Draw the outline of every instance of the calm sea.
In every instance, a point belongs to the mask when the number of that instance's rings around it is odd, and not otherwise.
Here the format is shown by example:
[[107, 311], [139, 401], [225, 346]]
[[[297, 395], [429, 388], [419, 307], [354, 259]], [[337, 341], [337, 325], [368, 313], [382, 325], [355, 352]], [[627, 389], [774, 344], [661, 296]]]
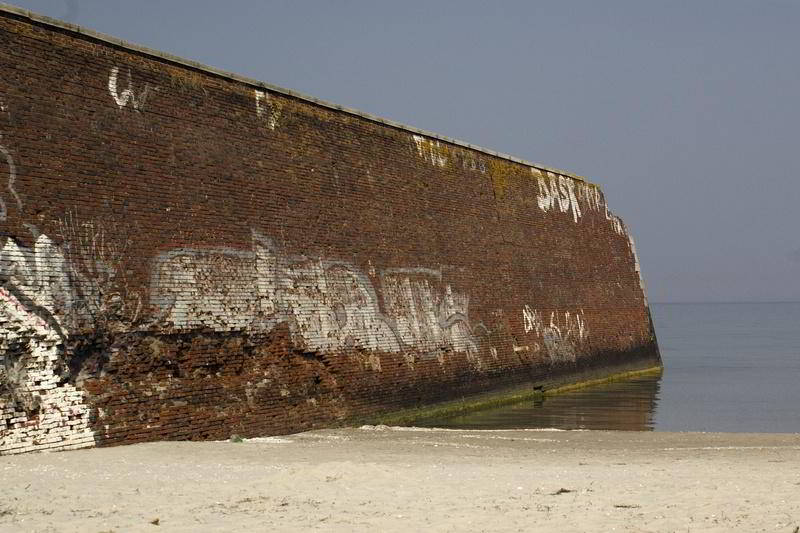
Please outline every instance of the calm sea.
[[775, 432], [800, 433], [800, 303], [751, 303], [715, 304], [651, 304], [652, 312], [665, 369], [663, 376], [610, 384], [563, 395], [472, 413], [468, 415], [425, 422], [429, 426], [480, 429], [534, 428], [650, 430], [666, 431]]

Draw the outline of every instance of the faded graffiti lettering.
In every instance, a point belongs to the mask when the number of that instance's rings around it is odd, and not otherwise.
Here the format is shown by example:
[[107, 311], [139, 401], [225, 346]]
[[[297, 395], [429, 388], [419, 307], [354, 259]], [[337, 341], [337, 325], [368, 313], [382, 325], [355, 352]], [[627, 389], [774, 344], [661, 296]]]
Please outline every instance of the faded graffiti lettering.
[[468, 298], [442, 283], [440, 271], [424, 269], [390, 269], [381, 274], [385, 310], [381, 308], [376, 290], [368, 277], [348, 263], [304, 256], [290, 256], [278, 250], [271, 239], [254, 232], [252, 251], [242, 251], [223, 248], [171, 250], [157, 257], [152, 268], [151, 301], [161, 312], [161, 321], [180, 329], [208, 327], [217, 330], [242, 330], [269, 331], [279, 323], [288, 323], [297, 343], [310, 350], [325, 351], [353, 348], [397, 352], [412, 348], [425, 353], [440, 353], [445, 351], [478, 352], [468, 321]]
[[596, 185], [590, 183], [573, 180], [574, 190], [576, 200], [584, 202], [587, 208], [594, 211], [599, 211], [605, 204], [604, 198], [599, 189]]
[[612, 227], [617, 234], [624, 235], [626, 234], [626, 229], [624, 224], [619, 216], [615, 215], [609, 210], [607, 204], [605, 207], [605, 218], [611, 223]]
[[[14, 186], [17, 175], [16, 174], [16, 167], [13, 159], [8, 149], [1, 145], [0, 146], [0, 153], [4, 156], [7, 166], [8, 178], [6, 187], [14, 198], [21, 211], [22, 207], [22, 201], [15, 189]], [[0, 198], [0, 222], [7, 220], [8, 209], [6, 204], [1, 195]]]
[[85, 328], [98, 328], [98, 322], [111, 320], [132, 323], [137, 322], [141, 306], [141, 295], [136, 291], [131, 290], [123, 262], [127, 252], [128, 234], [133, 230], [114, 220], [104, 220], [79, 222], [76, 214], [68, 212], [63, 218], [58, 220], [58, 235], [63, 243], [62, 247], [70, 277], [80, 296], [72, 310], [73, 325]]
[[[589, 209], [596, 212], [602, 212], [616, 233], [622, 235], [626, 235], [626, 229], [620, 218], [611, 212], [597, 186], [549, 171], [531, 168], [531, 172], [537, 183], [537, 205], [542, 212], [557, 211], [564, 213], [571, 212], [573, 220], [576, 224], [583, 215], [583, 209]], [[583, 202], [584, 208], [580, 207]]]
[[468, 318], [469, 296], [455, 292], [447, 283], [442, 288], [442, 276], [439, 270], [418, 268], [406, 269], [386, 269], [382, 274], [382, 292], [387, 312], [394, 322], [397, 333], [404, 344], [428, 351], [451, 349], [469, 354], [476, 353], [478, 349], [473, 337]]
[[282, 108], [274, 99], [270, 98], [269, 94], [262, 90], [254, 89], [256, 114], [258, 118], [265, 120], [270, 130], [275, 130], [278, 125], [282, 112]]
[[477, 156], [472, 152], [448, 145], [437, 140], [430, 139], [420, 135], [412, 135], [413, 146], [419, 156], [428, 163], [434, 166], [443, 168], [450, 164], [454, 167], [459, 167], [464, 170], [485, 173], [487, 172], [487, 162], [483, 159]]
[[577, 350], [588, 336], [588, 330], [586, 326], [583, 309], [578, 313], [551, 311], [548, 324], [544, 321], [541, 312], [526, 305], [522, 310], [523, 320], [523, 327], [526, 334], [532, 333], [541, 338], [546, 352], [553, 362], [575, 361]]
[[414, 135], [412, 136], [418, 155], [434, 166], [443, 167], [447, 166], [448, 160], [446, 148], [438, 141], [434, 140], [431, 140], [419, 135]]

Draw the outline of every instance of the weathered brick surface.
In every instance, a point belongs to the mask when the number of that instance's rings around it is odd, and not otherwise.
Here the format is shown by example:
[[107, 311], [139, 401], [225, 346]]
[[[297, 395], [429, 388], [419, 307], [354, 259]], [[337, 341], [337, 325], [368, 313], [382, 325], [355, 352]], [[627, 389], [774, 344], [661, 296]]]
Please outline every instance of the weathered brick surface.
[[547, 383], [659, 364], [658, 353], [628, 229], [609, 211], [600, 188], [579, 179], [546, 171], [203, 71], [0, 12], [0, 229], [0, 453], [165, 439], [199, 439], [290, 432], [376, 412], [527, 381]]

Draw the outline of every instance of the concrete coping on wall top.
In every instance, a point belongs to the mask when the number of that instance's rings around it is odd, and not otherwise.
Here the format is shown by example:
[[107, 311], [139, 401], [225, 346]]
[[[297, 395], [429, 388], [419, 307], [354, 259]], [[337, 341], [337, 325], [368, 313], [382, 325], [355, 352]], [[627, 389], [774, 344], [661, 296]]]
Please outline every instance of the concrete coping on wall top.
[[141, 54], [242, 83], [257, 88], [263, 89], [308, 102], [320, 106], [363, 118], [368, 120], [429, 138], [476, 151], [540, 170], [554, 173], [585, 182], [589, 182], [584, 177], [562, 170], [545, 166], [463, 141], [420, 129], [354, 109], [343, 106], [264, 82], [219, 69], [191, 60], [136, 44], [99, 32], [33, 12], [8, 4], [0, 3], [0, 13], [6, 13], [28, 19], [35, 23], [71, 32], [118, 47]]

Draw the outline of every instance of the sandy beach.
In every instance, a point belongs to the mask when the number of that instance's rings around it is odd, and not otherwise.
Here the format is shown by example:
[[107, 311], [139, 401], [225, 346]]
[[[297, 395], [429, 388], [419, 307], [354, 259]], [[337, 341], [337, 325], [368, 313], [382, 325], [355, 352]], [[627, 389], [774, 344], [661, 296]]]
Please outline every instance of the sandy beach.
[[235, 442], [163, 442], [112, 448], [0, 457], [0, 531], [305, 531], [777, 531], [794, 532], [800, 523], [800, 435], [567, 431], [545, 430], [480, 431], [366, 427], [354, 429], [328, 430]]

